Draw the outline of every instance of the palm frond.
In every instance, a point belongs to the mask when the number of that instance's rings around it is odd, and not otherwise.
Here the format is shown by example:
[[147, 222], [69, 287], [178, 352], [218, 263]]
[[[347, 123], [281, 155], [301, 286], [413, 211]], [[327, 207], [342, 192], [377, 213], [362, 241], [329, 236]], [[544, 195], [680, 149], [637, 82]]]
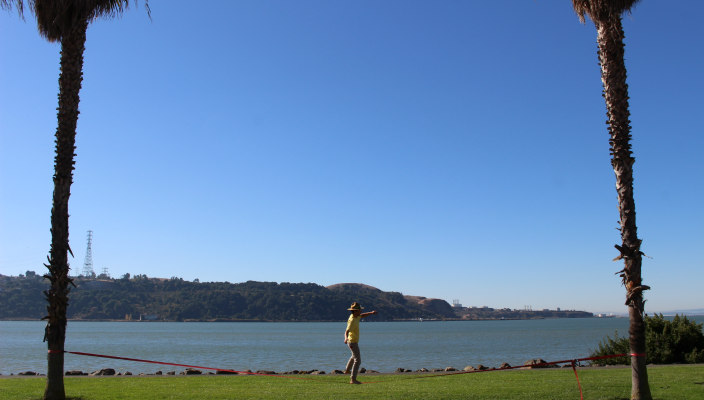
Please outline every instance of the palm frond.
[[[89, 23], [98, 18], [115, 18], [123, 14], [125, 10], [129, 8], [130, 4], [130, 0], [28, 0], [31, 8], [37, 19], [39, 33], [50, 41], [55, 41], [59, 40], [68, 32], [80, 22], [84, 21]], [[149, 15], [151, 15], [148, 0], [145, 0], [145, 6]], [[139, 3], [135, 0], [134, 3]]]
[[15, 8], [20, 16], [21, 17], [23, 18], [24, 4], [23, 0], [0, 0], [0, 9], [10, 10], [13, 8]]
[[641, 0], [572, 0], [573, 8], [579, 17], [581, 22], [585, 23], [585, 14], [593, 21], [600, 21], [622, 15], [625, 12], [630, 12], [634, 5]]

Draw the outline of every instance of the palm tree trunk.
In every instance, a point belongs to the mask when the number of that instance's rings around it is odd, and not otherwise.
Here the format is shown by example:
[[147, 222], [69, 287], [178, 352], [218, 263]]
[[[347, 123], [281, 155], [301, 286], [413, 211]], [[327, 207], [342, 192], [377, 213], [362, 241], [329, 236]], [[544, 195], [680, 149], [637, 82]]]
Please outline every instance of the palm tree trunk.
[[66, 332], [69, 285], [73, 282], [69, 277], [68, 253], [71, 251], [69, 245], [69, 220], [68, 205], [73, 175], [76, 128], [78, 117], [79, 93], [82, 81], [83, 55], [86, 37], [87, 21], [80, 23], [69, 33], [63, 36], [61, 43], [61, 68], [59, 83], [58, 127], [56, 133], [56, 146], [54, 186], [51, 220], [51, 234], [52, 238], [48, 268], [50, 273], [46, 276], [51, 282], [51, 288], [45, 292], [48, 302], [48, 320], [45, 332], [45, 339], [48, 343], [48, 368], [44, 399], [66, 399], [63, 380], [64, 368], [64, 345]]
[[641, 240], [637, 238], [636, 216], [633, 189], [633, 165], [635, 160], [632, 156], [630, 141], [631, 137], [630, 132], [628, 87], [626, 83], [626, 69], [624, 59], [624, 36], [620, 15], [597, 23], [599, 55], [609, 127], [612, 162], [616, 178], [620, 218], [620, 226], [622, 245], [616, 247], [621, 253], [617, 259], [624, 259], [625, 268], [620, 273], [627, 291], [626, 302], [630, 316], [629, 336], [632, 372], [632, 399], [652, 399], [648, 382], [645, 353], [644, 301], [642, 291], [649, 288], [642, 285], [641, 272], [642, 254], [640, 250]]

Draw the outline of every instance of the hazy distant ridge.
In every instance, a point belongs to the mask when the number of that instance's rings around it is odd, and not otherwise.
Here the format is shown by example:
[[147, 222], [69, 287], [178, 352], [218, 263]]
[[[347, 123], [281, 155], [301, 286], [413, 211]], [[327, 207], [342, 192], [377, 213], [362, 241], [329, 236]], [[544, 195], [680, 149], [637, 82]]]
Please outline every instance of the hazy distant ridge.
[[[574, 317], [592, 317], [591, 312], [544, 310], [537, 311], [482, 308], [457, 308], [440, 299], [404, 295], [398, 292], [385, 292], [371, 286], [355, 283], [342, 283], [326, 287], [312, 283], [283, 283], [250, 281], [242, 283], [185, 281], [179, 278], [163, 279], [138, 275], [133, 277], [126, 276], [121, 279], [95, 279], [75, 278], [76, 287], [71, 290], [68, 312], [69, 319], [105, 320], [232, 321], [242, 320], [265, 321], [322, 321], [343, 320], [347, 318], [347, 309], [352, 301], [358, 301], [369, 310], [379, 311], [374, 320], [445, 319], [516, 319]], [[42, 293], [49, 285], [41, 276], [31, 273], [26, 276], [12, 277], [0, 275], [0, 319], [39, 319], [45, 315], [46, 303]]]
[[[369, 309], [376, 309], [380, 314], [374, 319], [381, 320], [414, 319], [450, 319], [456, 317], [451, 306], [443, 300], [416, 301], [397, 292], [385, 292], [370, 286], [359, 284], [339, 284], [328, 288], [312, 283], [283, 283], [250, 281], [242, 283], [214, 282], [189, 282], [179, 278], [163, 279], [139, 275], [120, 279], [75, 279], [76, 287], [71, 290], [67, 317], [73, 319], [148, 320], [170, 320], [174, 321], [201, 320], [322, 321], [346, 319], [349, 313], [347, 309], [352, 301], [359, 301]], [[39, 319], [45, 315], [46, 303], [42, 292], [48, 288], [48, 283], [38, 275], [11, 277], [0, 275], [0, 319]]]

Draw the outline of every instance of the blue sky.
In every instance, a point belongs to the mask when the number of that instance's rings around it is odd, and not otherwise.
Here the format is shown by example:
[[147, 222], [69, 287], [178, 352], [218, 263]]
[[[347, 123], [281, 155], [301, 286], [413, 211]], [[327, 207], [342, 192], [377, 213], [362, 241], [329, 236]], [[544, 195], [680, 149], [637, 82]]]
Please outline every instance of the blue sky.
[[[151, 0], [152, 21], [140, 4], [115, 21], [96, 20], [88, 29], [77, 139], [76, 168], [70, 203], [71, 268], [77, 274], [83, 269], [87, 230], [93, 230], [93, 269], [119, 277], [126, 273], [204, 281], [351, 282], [362, 282], [385, 290], [458, 301], [469, 306], [555, 308], [624, 313], [625, 292], [617, 275], [618, 213], [593, 23], [581, 24], [568, 1], [283, 1], [218, 1], [199, 8], [189, 1]], [[704, 247], [704, 163], [700, 155], [704, 144], [704, 67], [702, 2], [691, 0], [670, 8], [665, 1], [642, 1], [624, 21], [633, 140], [638, 235], [644, 240], [643, 282], [653, 287], [646, 295], [646, 312], [704, 308], [704, 262], [697, 252]], [[14, 12], [0, 12], [0, 274], [42, 272], [48, 250], [60, 47], [39, 37], [30, 14], [23, 23]]]

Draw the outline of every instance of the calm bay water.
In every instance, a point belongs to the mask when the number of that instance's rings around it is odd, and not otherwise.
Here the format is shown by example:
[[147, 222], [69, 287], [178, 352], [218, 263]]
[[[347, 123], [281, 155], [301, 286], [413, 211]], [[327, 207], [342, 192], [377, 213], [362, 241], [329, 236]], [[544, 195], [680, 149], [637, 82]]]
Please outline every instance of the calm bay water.
[[[261, 369], [279, 371], [320, 369], [329, 372], [335, 369], [343, 369], [350, 352], [342, 340], [346, 322], [306, 323], [248, 323], [110, 322], [78, 322], [70, 321], [67, 330], [66, 350], [236, 370]], [[400, 367], [408, 369], [456, 367], [480, 364], [498, 367], [503, 361], [516, 366], [532, 358], [542, 358], [548, 361], [587, 357], [607, 334], [612, 336], [616, 330], [622, 336], [627, 334], [628, 318], [588, 318], [506, 321], [398, 322], [362, 322], [360, 344], [364, 368], [390, 373]], [[42, 342], [45, 323], [40, 321], [0, 321], [0, 374], [8, 375], [30, 370], [46, 374], [46, 344]], [[184, 368], [66, 354], [65, 369], [89, 372], [102, 368], [115, 368], [118, 372], [151, 373], [158, 371], [180, 371]], [[702, 317], [693, 318], [702, 323]]]

